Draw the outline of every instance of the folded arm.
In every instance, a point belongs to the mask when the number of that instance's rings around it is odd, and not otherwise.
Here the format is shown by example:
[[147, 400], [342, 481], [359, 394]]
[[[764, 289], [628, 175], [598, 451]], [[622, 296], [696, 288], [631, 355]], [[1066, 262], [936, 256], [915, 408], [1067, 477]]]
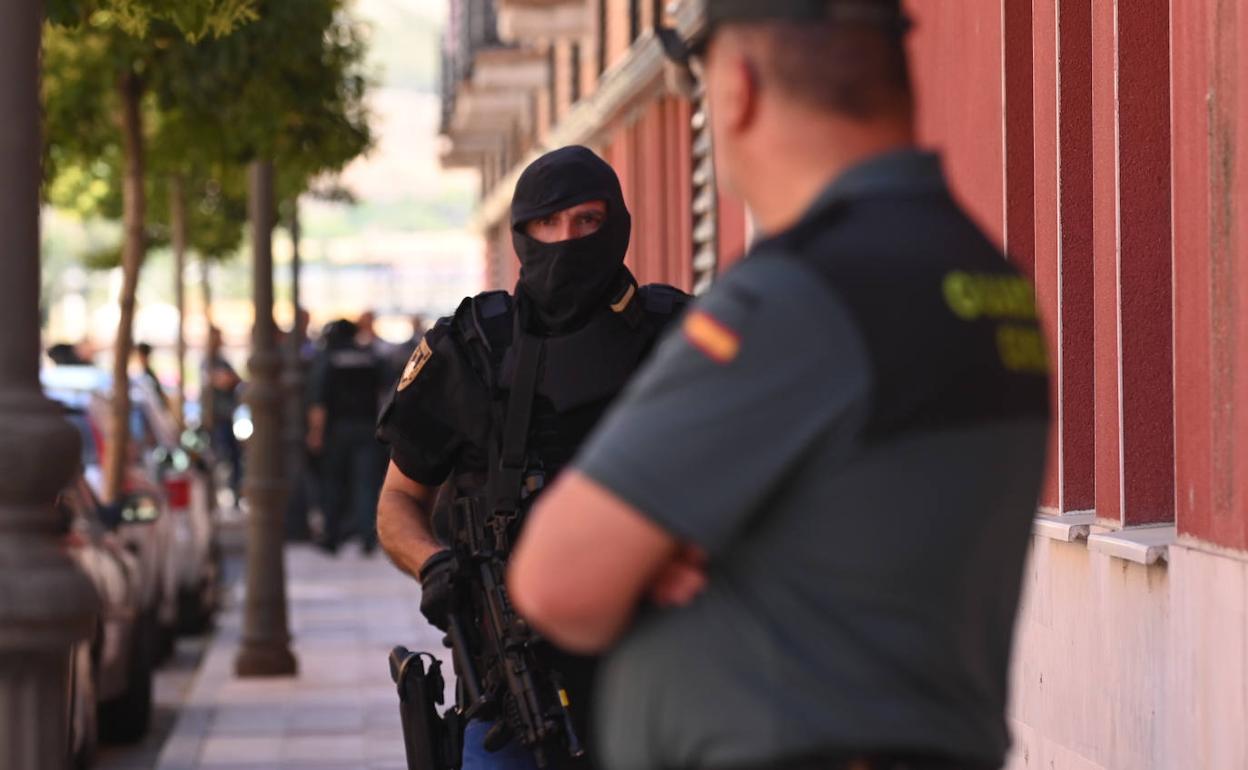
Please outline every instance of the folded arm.
[[628, 625], [640, 600], [680, 552], [679, 542], [637, 510], [586, 475], [570, 470], [543, 498], [530, 515], [511, 561], [508, 579], [511, 597], [518, 610], [531, 624], [557, 644], [569, 650], [584, 653], [600, 652], [614, 642]]

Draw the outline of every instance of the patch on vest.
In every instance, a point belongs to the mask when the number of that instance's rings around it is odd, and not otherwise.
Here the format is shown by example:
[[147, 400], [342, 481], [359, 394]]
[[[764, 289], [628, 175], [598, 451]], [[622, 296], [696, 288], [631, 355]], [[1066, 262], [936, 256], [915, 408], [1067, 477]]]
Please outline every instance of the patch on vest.
[[402, 391], [411, 385], [431, 358], [432, 351], [426, 338], [423, 338], [407, 363], [398, 386], [398, 390]]
[[740, 350], [741, 341], [738, 333], [704, 311], [699, 310], [688, 314], [683, 324], [684, 335], [691, 344], [715, 362], [721, 364], [727, 364], [736, 358]]

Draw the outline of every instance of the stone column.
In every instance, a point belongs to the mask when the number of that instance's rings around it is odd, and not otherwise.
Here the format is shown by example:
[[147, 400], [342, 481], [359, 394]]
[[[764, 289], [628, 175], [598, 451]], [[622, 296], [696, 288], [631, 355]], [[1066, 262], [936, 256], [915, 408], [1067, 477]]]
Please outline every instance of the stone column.
[[54, 499], [78, 466], [80, 446], [76, 431], [61, 417], [59, 410], [42, 396], [38, 375], [40, 344], [39, 311], [39, 217], [40, 157], [38, 63], [43, 4], [34, 0], [0, 0], [0, 132], [0, 270], [0, 285], [5, 289], [0, 307], [0, 433], [0, 770], [61, 770], [66, 764], [69, 659], [72, 644], [87, 638], [94, 625], [98, 601], [93, 587], [60, 548], [64, 524], [54, 512]]
[[285, 588], [284, 551], [284, 490], [281, 443], [283, 397], [280, 384], [281, 356], [276, 346], [276, 330], [272, 315], [273, 301], [272, 232], [275, 220], [273, 163], [257, 160], [249, 170], [250, 215], [252, 231], [255, 320], [252, 343], [253, 351], [249, 361], [250, 379], [247, 394], [255, 431], [248, 442], [244, 490], [249, 504], [249, 528], [246, 553], [246, 591], [242, 644], [235, 662], [236, 672], [241, 677], [295, 675], [298, 663], [290, 649]]

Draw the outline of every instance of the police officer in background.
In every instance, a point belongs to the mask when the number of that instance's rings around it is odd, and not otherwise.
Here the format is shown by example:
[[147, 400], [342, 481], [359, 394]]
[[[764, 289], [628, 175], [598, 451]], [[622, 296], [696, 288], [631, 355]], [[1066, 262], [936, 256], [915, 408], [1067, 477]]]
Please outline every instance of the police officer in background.
[[1030, 288], [951, 196], [937, 157], [915, 148], [913, 102], [903, 37], [908, 25], [896, 0], [708, 0], [706, 35], [689, 46], [706, 85], [719, 179], [750, 206], [762, 235], [747, 257], [696, 303], [620, 399], [559, 482], [536, 506], [510, 564], [511, 597], [535, 628], [569, 649], [590, 653], [610, 649], [597, 685], [599, 745], [610, 768], [970, 769], [1000, 767], [1010, 742], [1005, 718], [1008, 667], [1025, 553], [1043, 470], [1048, 420], [1046, 356]]
[[[567, 147], [547, 154], [530, 165], [518, 180], [511, 211], [512, 239], [522, 267], [514, 295], [491, 291], [463, 301], [453, 317], [440, 319], [421, 340], [381, 418], [378, 434], [391, 448], [391, 462], [380, 501], [378, 524], [382, 545], [398, 567], [421, 580], [422, 611], [432, 624], [445, 630], [454, 559], [448, 554], [446, 524], [433, 510], [438, 486], [448, 482], [443, 497], [487, 506], [497, 471], [488, 458], [497, 457], [517, 410], [530, 412], [523, 462], [523, 489], [501, 491], [521, 497], [524, 510], [560, 472], [688, 297], [668, 285], [639, 286], [624, 264], [632, 223], [613, 169], [585, 147]], [[466, 729], [463, 768], [533, 768], [535, 759], [515, 741], [497, 753], [485, 750], [491, 723], [475, 720]], [[546, 658], [565, 683], [578, 736], [585, 739], [593, 661], [552, 650]], [[524, 392], [525, 367], [537, 364], [531, 402], [516, 404], [512, 391]], [[482, 659], [474, 664], [480, 671], [498, 663]], [[554, 756], [557, 768], [567, 763], [567, 757]], [[564, 577], [579, 580], [574, 571]]]
[[358, 534], [364, 554], [372, 553], [377, 545], [374, 515], [384, 469], [382, 453], [373, 436], [386, 362], [371, 349], [357, 342], [357, 325], [345, 319], [329, 323], [323, 335], [323, 347], [314, 362], [310, 382], [310, 408], [308, 414], [308, 448], [321, 459], [324, 527], [319, 545], [329, 553], [335, 553], [345, 538]]

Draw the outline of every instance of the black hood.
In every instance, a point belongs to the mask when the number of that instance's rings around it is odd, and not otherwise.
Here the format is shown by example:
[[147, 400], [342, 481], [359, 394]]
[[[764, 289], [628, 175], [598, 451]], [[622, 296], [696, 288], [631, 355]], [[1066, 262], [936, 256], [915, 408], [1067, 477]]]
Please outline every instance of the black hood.
[[[622, 267], [631, 237], [631, 217], [625, 204], [619, 180], [612, 168], [588, 148], [572, 146], [550, 152], [532, 163], [518, 180], [512, 204], [511, 217], [513, 243], [521, 265], [517, 295], [522, 303], [530, 303], [545, 328], [554, 333], [564, 332], [584, 323], [593, 312], [608, 303], [627, 271]], [[583, 238], [555, 243], [541, 243], [523, 232], [527, 223], [577, 205], [596, 200], [604, 201], [607, 208], [605, 221], [599, 231]]]

